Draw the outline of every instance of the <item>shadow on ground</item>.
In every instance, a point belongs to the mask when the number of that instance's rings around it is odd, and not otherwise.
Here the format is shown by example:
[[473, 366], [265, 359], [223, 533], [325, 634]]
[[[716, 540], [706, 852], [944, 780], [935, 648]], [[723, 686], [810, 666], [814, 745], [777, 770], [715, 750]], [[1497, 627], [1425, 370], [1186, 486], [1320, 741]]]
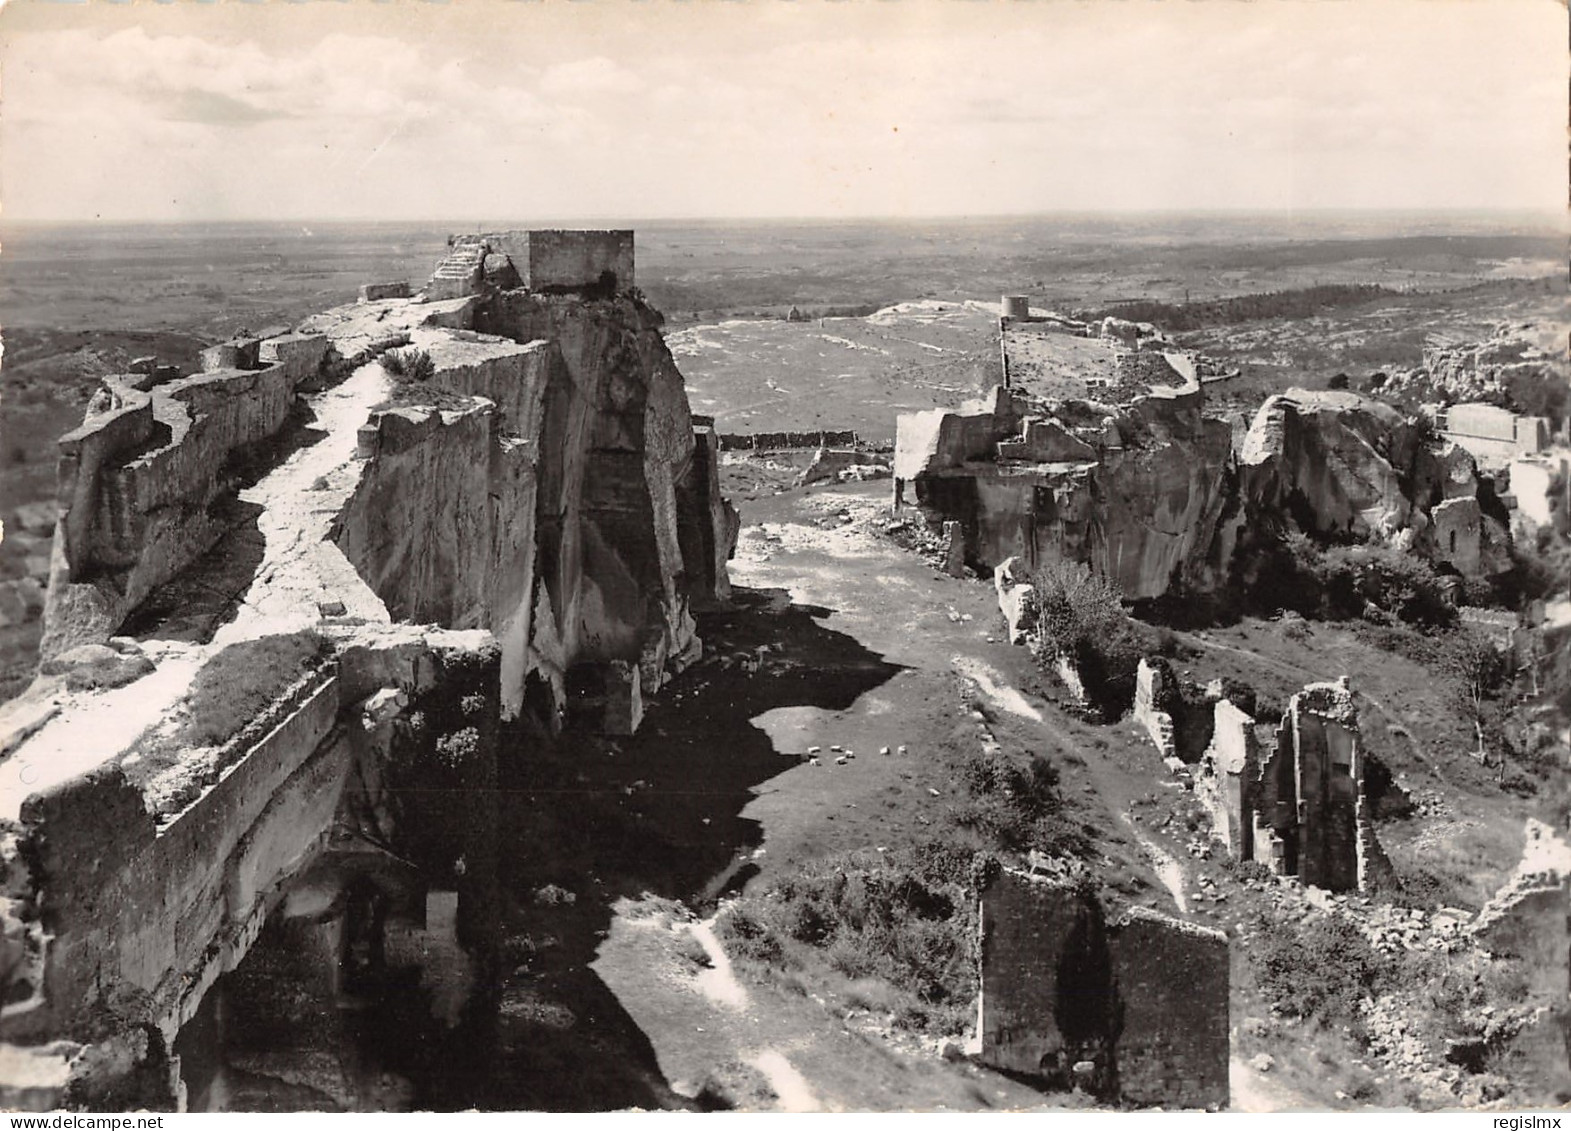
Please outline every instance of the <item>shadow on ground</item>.
[[660, 1073], [651, 1044], [589, 965], [609, 928], [615, 898], [650, 893], [701, 907], [748, 876], [744, 862], [762, 838], [758, 822], [740, 817], [756, 786], [797, 763], [796, 752], [778, 752], [751, 719], [786, 705], [842, 710], [901, 669], [819, 622], [827, 609], [792, 604], [783, 590], [736, 590], [733, 607], [699, 616], [706, 659], [664, 688], [635, 736], [621, 739], [569, 735], [548, 753], [522, 734], [505, 750], [500, 852], [507, 925], [499, 1005], [494, 1025], [463, 1058], [416, 1084], [423, 1105], [504, 1109], [589, 1110], [710, 1106], [673, 1093]]

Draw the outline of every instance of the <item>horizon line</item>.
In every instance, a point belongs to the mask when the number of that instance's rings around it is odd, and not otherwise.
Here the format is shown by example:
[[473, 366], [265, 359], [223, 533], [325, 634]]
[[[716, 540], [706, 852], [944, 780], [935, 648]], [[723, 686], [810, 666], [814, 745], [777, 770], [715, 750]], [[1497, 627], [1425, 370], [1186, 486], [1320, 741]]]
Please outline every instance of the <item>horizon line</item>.
[[[1336, 216], [1489, 217], [1514, 217], [1565, 223], [1571, 220], [1571, 210], [1524, 205], [1417, 205], [1405, 206], [1239, 207], [1064, 208], [1025, 212], [901, 214], [669, 215], [634, 217], [625, 214], [545, 215], [528, 223], [594, 226], [641, 224], [852, 223], [995, 222], [1064, 218], [1105, 219], [1148, 217], [1199, 218], [1256, 217], [1278, 219]], [[254, 224], [364, 224], [447, 225], [467, 223], [456, 216], [375, 217], [371, 216], [261, 216], [123, 217], [5, 216], [0, 212], [0, 227], [41, 225], [82, 227], [126, 225], [169, 226], [185, 224], [237, 225]]]

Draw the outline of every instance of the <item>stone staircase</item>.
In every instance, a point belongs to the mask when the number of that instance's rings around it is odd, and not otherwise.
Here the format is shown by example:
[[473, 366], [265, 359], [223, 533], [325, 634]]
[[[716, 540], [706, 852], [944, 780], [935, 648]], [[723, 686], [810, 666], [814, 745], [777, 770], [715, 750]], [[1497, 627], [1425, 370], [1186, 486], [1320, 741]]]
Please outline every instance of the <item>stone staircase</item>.
[[426, 289], [427, 297], [432, 300], [437, 300], [463, 297], [477, 292], [486, 253], [485, 243], [477, 239], [456, 242], [435, 271]]

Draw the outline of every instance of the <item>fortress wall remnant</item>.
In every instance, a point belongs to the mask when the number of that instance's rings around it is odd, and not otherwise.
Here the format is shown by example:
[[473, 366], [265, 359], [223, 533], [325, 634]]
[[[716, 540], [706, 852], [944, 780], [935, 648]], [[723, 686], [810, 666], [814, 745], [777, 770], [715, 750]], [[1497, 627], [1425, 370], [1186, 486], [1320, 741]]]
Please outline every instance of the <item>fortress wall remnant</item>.
[[363, 479], [341, 515], [334, 537], [346, 557], [397, 620], [461, 629], [486, 628], [495, 633], [501, 648], [502, 712], [511, 717], [521, 706], [525, 681], [531, 669], [529, 653], [536, 560], [536, 444], [502, 442], [500, 417], [494, 408], [480, 405], [469, 411], [453, 415], [427, 409], [388, 410], [377, 416]]
[[1291, 698], [1277, 733], [1276, 749], [1264, 757], [1257, 777], [1249, 785], [1245, 802], [1251, 817], [1254, 858], [1274, 870], [1331, 891], [1366, 890], [1383, 860], [1370, 828], [1363, 783], [1365, 759], [1352, 692], [1344, 679], [1335, 683], [1312, 684]]
[[979, 920], [981, 977], [979, 1024], [983, 1062], [996, 1068], [1045, 1078], [1064, 1089], [1072, 1085], [1074, 1063], [1098, 1059], [1106, 1072], [1116, 1023], [1109, 995], [1111, 975], [1099, 906], [1067, 884], [1006, 869], [983, 893]]
[[729, 433], [717, 433], [719, 449], [723, 451], [740, 450], [755, 450], [759, 451], [797, 449], [840, 448], [860, 448], [863, 443], [855, 430], [821, 430], [812, 432], [765, 432], [741, 434]]
[[1122, 1100], [1133, 1105], [1218, 1109], [1228, 1106], [1230, 1050], [1230, 960], [1226, 934], [1133, 906], [1112, 922], [1108, 932], [1115, 986], [1123, 1008], [1122, 1027], [1116, 1046], [1119, 1095]]
[[1449, 406], [1440, 421], [1443, 434], [1473, 455], [1483, 467], [1493, 470], [1501, 468], [1518, 456], [1544, 452], [1549, 446], [1550, 425], [1546, 418], [1519, 415], [1487, 403], [1472, 402]]
[[599, 286], [609, 273], [612, 293], [635, 286], [634, 233], [630, 230], [560, 230], [536, 229], [510, 231], [485, 235], [482, 239], [486, 246], [508, 256], [524, 286], [533, 290], [578, 289]]
[[979, 918], [981, 989], [978, 1026], [984, 1064], [1042, 1079], [1052, 1088], [1083, 1087], [1104, 1099], [1136, 1105], [1224, 1107], [1229, 1099], [1229, 955], [1226, 935], [1141, 908], [1128, 908], [1108, 923], [1096, 896], [1060, 879], [1006, 869], [983, 891]]
[[1194, 775], [1196, 797], [1210, 813], [1212, 836], [1226, 846], [1233, 860], [1249, 860], [1253, 858], [1250, 815], [1246, 799], [1248, 785], [1259, 771], [1259, 755], [1254, 718], [1224, 698], [1215, 703], [1212, 739]]
[[[30, 884], [39, 897], [38, 920], [50, 937], [34, 999], [0, 1011], [0, 1031], [8, 1041], [47, 1034], [88, 1039], [92, 1011], [141, 994], [152, 1004], [148, 1017], [170, 1040], [217, 975], [237, 962], [260, 926], [258, 898], [277, 876], [264, 877], [258, 862], [281, 855], [271, 850], [258, 855], [258, 844], [304, 825], [291, 819], [275, 825], [290, 807], [275, 803], [284, 784], [303, 771], [334, 800], [349, 762], [341, 753], [325, 749], [319, 758], [334, 761], [326, 779], [320, 766], [306, 770], [332, 726], [340, 704], [337, 676], [328, 669], [318, 684], [198, 800], [161, 828], [117, 761], [26, 800], [21, 811], [21, 840], [30, 848]], [[309, 830], [311, 840], [326, 829], [321, 822]], [[305, 805], [319, 791], [311, 790], [298, 799]]]
[[124, 407], [94, 418], [61, 439], [57, 497], [64, 537], [56, 539], [40, 654], [46, 659], [77, 644], [103, 642], [153, 589], [177, 575], [216, 542], [232, 521], [212, 505], [235, 489], [236, 481], [224, 474], [234, 457], [270, 439], [283, 427], [295, 393], [285, 366], [276, 365], [256, 370], [215, 370], [173, 380], [144, 394], [120, 385], [114, 388]]
[[362, 284], [359, 288], [358, 301], [362, 303], [375, 302], [397, 299], [407, 299], [410, 295], [410, 288], [407, 281]]

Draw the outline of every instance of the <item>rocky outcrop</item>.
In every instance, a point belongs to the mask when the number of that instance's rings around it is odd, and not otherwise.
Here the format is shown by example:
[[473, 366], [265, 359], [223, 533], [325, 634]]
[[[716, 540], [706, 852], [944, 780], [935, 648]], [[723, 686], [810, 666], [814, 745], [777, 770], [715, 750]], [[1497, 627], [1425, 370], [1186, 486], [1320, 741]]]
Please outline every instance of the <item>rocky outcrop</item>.
[[[476, 291], [446, 301], [376, 297], [314, 317], [292, 332], [230, 343], [199, 376], [141, 373], [108, 382], [89, 422], [62, 442], [60, 516], [46, 623], [47, 661], [36, 685], [0, 712], [0, 927], [0, 1063], [15, 1059], [40, 1086], [15, 1094], [18, 1104], [83, 1104], [137, 1079], [137, 1107], [176, 1104], [173, 1048], [220, 974], [233, 971], [287, 895], [312, 886], [306, 919], [379, 935], [367, 954], [382, 953], [385, 915], [353, 909], [409, 904], [429, 885], [457, 895], [456, 926], [431, 947], [479, 947], [498, 897], [486, 888], [499, 729], [504, 718], [527, 717], [519, 732], [545, 742], [564, 722], [621, 734], [637, 727], [645, 698], [700, 652], [692, 610], [725, 600], [738, 520], [720, 493], [713, 429], [693, 426], [681, 379], [659, 334], [659, 316], [632, 294], [605, 293], [605, 279], [551, 293], [497, 288], [520, 280], [482, 262]], [[576, 260], [548, 240], [540, 263], [566, 271]], [[136, 640], [113, 636], [134, 612]], [[212, 605], [205, 619], [192, 619], [191, 603]]]
[[[1295, 390], [1270, 398], [1236, 438], [1228, 423], [1205, 416], [1202, 387], [1196, 379], [1169, 386], [1146, 374], [1107, 391], [1127, 399], [1114, 405], [1084, 399], [1042, 400], [1006, 387], [955, 410], [935, 410], [901, 417], [897, 431], [895, 503], [916, 502], [932, 520], [961, 522], [970, 564], [990, 569], [1014, 555], [1031, 565], [1058, 555], [1086, 563], [1115, 581], [1129, 600], [1155, 599], [1171, 593], [1213, 593], [1245, 580], [1260, 543], [1293, 528], [1322, 541], [1369, 541], [1407, 546], [1468, 576], [1489, 577], [1510, 567], [1506, 509], [1480, 481], [1471, 457], [1457, 445], [1432, 441], [1420, 426], [1386, 405], [1349, 392]], [[1176, 381], [1179, 374], [1164, 364], [1161, 371]], [[1162, 362], [1159, 354], [1129, 354]]]
[[1156, 388], [1120, 406], [1087, 401], [1046, 402], [1000, 387], [984, 400], [953, 410], [936, 410], [900, 418], [895, 457], [896, 502], [914, 501], [933, 515], [962, 523], [968, 561], [987, 570], [1013, 555], [1031, 564], [1059, 554], [1088, 563], [1114, 579], [1129, 598], [1158, 597], [1194, 569], [1203, 569], [1223, 509], [1231, 449], [1230, 426], [1202, 415], [1199, 384], [1178, 389]]
[[1294, 390], [1269, 398], [1258, 411], [1244, 439], [1238, 458], [1240, 491], [1246, 510], [1291, 515], [1306, 534], [1367, 539], [1374, 535], [1389, 536], [1409, 524], [1413, 507], [1402, 478], [1416, 463], [1420, 442], [1420, 431], [1392, 407], [1349, 392]]

